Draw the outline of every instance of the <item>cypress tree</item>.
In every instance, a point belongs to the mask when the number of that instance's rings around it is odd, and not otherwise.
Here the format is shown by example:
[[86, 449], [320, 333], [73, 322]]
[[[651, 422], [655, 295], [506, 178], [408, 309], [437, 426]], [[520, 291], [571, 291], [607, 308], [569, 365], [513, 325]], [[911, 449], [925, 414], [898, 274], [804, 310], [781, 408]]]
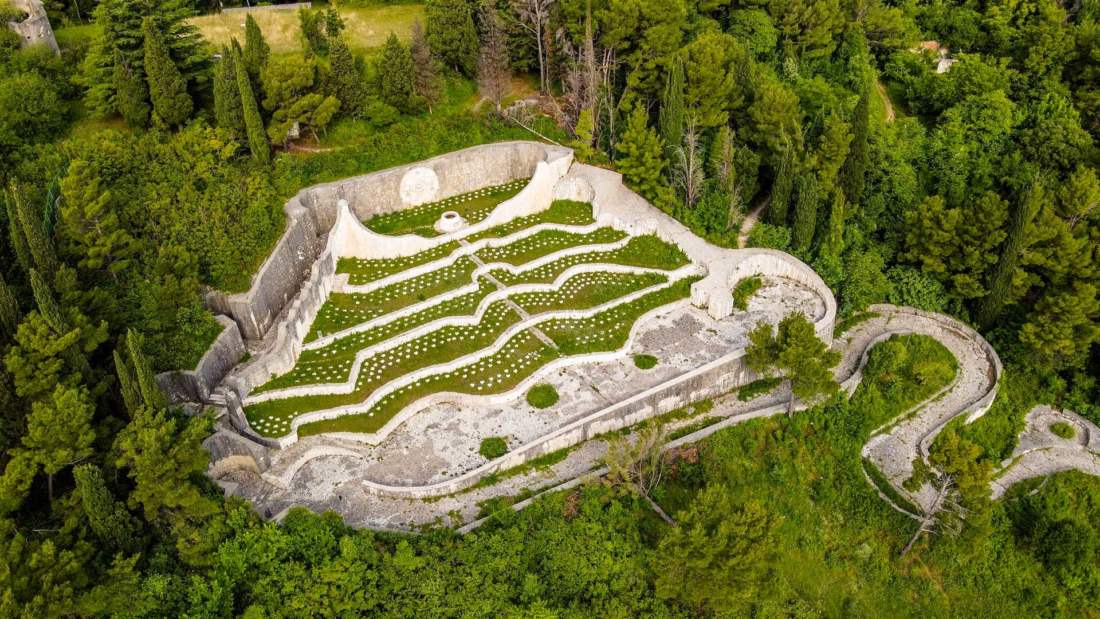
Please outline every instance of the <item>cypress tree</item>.
[[363, 78], [352, 53], [346, 44], [342, 39], [337, 39], [332, 42], [330, 50], [330, 57], [331, 77], [334, 95], [341, 102], [341, 108], [351, 116], [358, 116], [364, 108], [367, 96]]
[[33, 267], [51, 276], [55, 273], [58, 267], [58, 263], [55, 251], [46, 229], [42, 214], [32, 207], [23, 196], [18, 187], [13, 187], [9, 193], [9, 199], [13, 205], [15, 215], [19, 223], [19, 227], [31, 264], [24, 266], [29, 271]]
[[9, 239], [19, 265], [24, 272], [28, 272], [35, 266], [22, 228], [22, 224], [15, 203], [14, 190], [2, 193], [7, 216]]
[[169, 50], [169, 54], [187, 82], [200, 91], [208, 81], [210, 56], [198, 30], [189, 20], [194, 14], [193, 4], [174, 0], [101, 0], [95, 11], [95, 20], [100, 32], [93, 41], [82, 65], [79, 80], [87, 89], [86, 100], [89, 108], [105, 114], [119, 111], [116, 106], [114, 71], [114, 51], [118, 49], [135, 79], [145, 82], [143, 24], [144, 17], [151, 17]]
[[379, 66], [379, 82], [381, 98], [387, 104], [404, 112], [408, 112], [414, 74], [412, 59], [408, 50], [397, 38], [395, 34], [391, 33], [386, 42]]
[[214, 89], [214, 99], [215, 117], [217, 126], [227, 130], [235, 137], [242, 140], [246, 138], [246, 130], [240, 92], [238, 87], [234, 57], [227, 46], [222, 49], [222, 58], [215, 68]]
[[675, 160], [674, 153], [680, 148], [683, 143], [685, 111], [684, 92], [684, 84], [685, 80], [683, 62], [677, 56], [673, 61], [669, 70], [659, 116], [659, 126], [665, 149], [665, 157], [670, 160]]
[[129, 65], [120, 49], [114, 49], [113, 85], [115, 90], [115, 107], [129, 126], [138, 128], [147, 126], [149, 118], [148, 92], [142, 79]]
[[137, 388], [143, 403], [148, 409], [158, 409], [163, 408], [165, 404], [162, 391], [156, 382], [154, 373], [143, 350], [144, 342], [142, 336], [137, 332], [131, 329], [127, 331], [126, 341], [130, 359], [129, 364], [133, 371]]
[[137, 528], [133, 518], [122, 503], [114, 498], [107, 487], [99, 468], [92, 464], [82, 464], [73, 469], [76, 495], [80, 500], [81, 507], [90, 528], [97, 537], [113, 550], [128, 553], [133, 552], [138, 544]]
[[119, 386], [125, 408], [130, 413], [131, 417], [137, 414], [142, 405], [140, 393], [133, 374], [133, 370], [129, 366], [118, 349], [113, 351], [113, 355], [117, 376], [119, 380]]
[[270, 49], [256, 21], [249, 14], [246, 18], [245, 27], [245, 43], [242, 54], [243, 62], [248, 74], [253, 81], [258, 81], [262, 69], [266, 66], [270, 53]]
[[771, 199], [767, 214], [769, 222], [775, 225], [787, 226], [789, 204], [793, 189], [794, 178], [793, 169], [792, 154], [789, 148], [784, 151], [773, 183]]
[[859, 206], [864, 190], [866, 172], [870, 164], [869, 143], [870, 101], [870, 88], [865, 84], [864, 88], [853, 114], [853, 120], [851, 128], [852, 136], [848, 154], [840, 173], [842, 188], [849, 204]]
[[1025, 246], [1027, 229], [1039, 211], [1045, 194], [1042, 187], [1036, 182], [1012, 211], [1006, 238], [997, 262], [989, 275], [988, 284], [988, 294], [979, 300], [976, 314], [979, 325], [986, 329], [991, 328], [1000, 316], [1010, 296], [1012, 282]]
[[239, 47], [234, 46], [231, 52], [234, 57], [234, 63], [236, 78], [248, 140], [248, 146], [254, 158], [266, 166], [270, 161], [270, 149], [262, 118], [261, 118], [248, 74], [240, 55]]
[[60, 307], [57, 302], [49, 285], [38, 270], [32, 269], [30, 273], [30, 280], [34, 299], [39, 312], [53, 331], [58, 334], [62, 334], [68, 332], [68, 327], [62, 315]]
[[16, 299], [0, 273], [0, 328], [1, 332], [10, 336], [15, 334], [17, 328], [22, 319], [22, 316]]
[[169, 127], [182, 125], [190, 116], [193, 110], [193, 103], [188, 93], [185, 79], [173, 61], [163, 37], [150, 16], [143, 21], [142, 28], [144, 39], [144, 54], [145, 70], [155, 119]]
[[807, 173], [798, 177], [796, 184], [797, 193], [792, 234], [792, 245], [798, 252], [806, 252], [810, 248], [817, 225], [817, 212], [820, 199], [818, 183], [816, 179], [812, 174]]

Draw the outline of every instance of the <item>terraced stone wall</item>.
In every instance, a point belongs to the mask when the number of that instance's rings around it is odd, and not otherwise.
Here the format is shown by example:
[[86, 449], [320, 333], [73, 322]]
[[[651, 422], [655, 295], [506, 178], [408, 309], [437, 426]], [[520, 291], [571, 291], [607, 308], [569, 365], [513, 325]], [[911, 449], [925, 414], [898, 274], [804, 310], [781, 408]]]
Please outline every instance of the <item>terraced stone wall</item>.
[[[249, 291], [235, 295], [213, 290], [206, 297], [207, 304], [216, 312], [228, 315], [236, 321], [245, 340], [257, 340], [264, 336], [293, 297], [297, 295], [312, 266], [325, 247], [326, 236], [336, 221], [338, 200], [346, 200], [353, 213], [360, 219], [412, 206], [423, 201], [438, 200], [468, 192], [478, 188], [532, 176], [538, 163], [568, 155], [569, 149], [534, 142], [504, 142], [473, 147], [420, 162], [304, 189], [284, 204], [288, 227], [272, 252], [254, 277]], [[437, 180], [434, 191], [419, 193], [420, 201], [409, 202], [407, 190], [403, 198], [402, 181], [408, 172], [420, 168], [430, 170]]]
[[243, 357], [246, 351], [240, 332], [235, 322], [225, 316], [215, 316], [216, 320], [222, 325], [223, 329], [194, 369], [169, 371], [161, 373], [156, 376], [157, 383], [165, 393], [170, 403], [191, 402], [205, 402], [222, 379]]

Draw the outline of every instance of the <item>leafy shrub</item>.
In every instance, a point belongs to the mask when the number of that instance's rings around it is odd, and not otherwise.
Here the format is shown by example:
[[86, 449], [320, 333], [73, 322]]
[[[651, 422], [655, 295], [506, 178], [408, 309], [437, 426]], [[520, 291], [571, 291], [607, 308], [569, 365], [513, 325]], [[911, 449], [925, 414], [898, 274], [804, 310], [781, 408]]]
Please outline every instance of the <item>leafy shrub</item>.
[[506, 439], [501, 437], [487, 437], [481, 441], [479, 449], [479, 454], [490, 460], [498, 458], [508, 453], [508, 445]]
[[1072, 439], [1076, 436], [1076, 429], [1069, 423], [1060, 421], [1054, 423], [1049, 426], [1049, 430], [1054, 434], [1059, 437], [1067, 440]]
[[888, 301], [893, 304], [913, 307], [918, 309], [935, 312], [942, 312], [947, 302], [947, 292], [939, 281], [915, 268], [902, 266], [890, 268], [887, 272], [887, 276], [893, 287], [887, 294]]
[[651, 369], [657, 365], [658, 361], [656, 356], [645, 354], [638, 354], [633, 357], [634, 364], [638, 368], [644, 370]]
[[786, 250], [790, 245], [791, 237], [789, 228], [768, 224], [760, 222], [756, 224], [749, 233], [748, 238], [748, 246], [753, 247], [768, 248], [782, 250]]
[[747, 310], [747, 305], [749, 300], [763, 285], [763, 279], [758, 275], [755, 275], [741, 279], [736, 285], [732, 291], [734, 308], [743, 311]]
[[527, 402], [532, 406], [540, 409], [547, 408], [555, 404], [558, 400], [559, 396], [555, 388], [548, 384], [539, 384], [530, 389], [526, 396]]

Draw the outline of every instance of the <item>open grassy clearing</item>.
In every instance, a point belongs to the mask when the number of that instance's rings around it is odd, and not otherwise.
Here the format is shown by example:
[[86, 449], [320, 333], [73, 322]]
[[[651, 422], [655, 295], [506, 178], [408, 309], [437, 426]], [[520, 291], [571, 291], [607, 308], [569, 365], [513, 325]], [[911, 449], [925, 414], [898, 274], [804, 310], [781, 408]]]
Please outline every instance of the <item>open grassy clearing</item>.
[[[342, 258], [337, 267], [337, 273], [349, 273], [349, 283], [353, 285], [363, 285], [408, 269], [444, 258], [461, 246], [456, 240], [410, 256], [390, 259], [366, 259]], [[544, 223], [552, 223], [564, 225], [588, 225], [594, 222], [591, 204], [568, 201], [555, 201], [548, 209], [536, 214], [515, 219], [509, 222], [467, 237], [466, 241], [473, 242], [485, 238], [501, 238], [530, 227]]]
[[[399, 4], [364, 7], [337, 7], [338, 11], [346, 26], [343, 36], [353, 50], [362, 51], [382, 46], [391, 32], [404, 42], [410, 40], [413, 22], [424, 20], [424, 6], [420, 4]], [[302, 51], [299, 22], [298, 9], [268, 9], [248, 11], [257, 22], [273, 52], [278, 54]], [[226, 12], [194, 17], [188, 21], [195, 25], [206, 40], [216, 49], [228, 44], [234, 37], [243, 44], [246, 12]]]
[[529, 180], [523, 179], [500, 185], [488, 187], [435, 202], [425, 204], [409, 209], [376, 215], [364, 222], [365, 226], [376, 233], [390, 235], [416, 234], [423, 237], [434, 237], [440, 235], [433, 227], [445, 212], [452, 211], [457, 213], [469, 224], [475, 224], [482, 221], [499, 205], [519, 193]]
[[[246, 414], [257, 430], [264, 434], [279, 435], [289, 430], [289, 421], [298, 414], [361, 402], [381, 386], [415, 370], [450, 361], [491, 345], [510, 327], [521, 320], [505, 301], [496, 301], [490, 305], [480, 323], [467, 326], [447, 326], [371, 356], [364, 361], [353, 393], [291, 397], [254, 404], [246, 408]], [[662, 276], [651, 274], [636, 275], [630, 274], [584, 273], [573, 278], [554, 293], [526, 293], [543, 295], [529, 299], [530, 306], [541, 312], [568, 309], [585, 309], [607, 303], [625, 295], [660, 283]], [[308, 384], [344, 382], [348, 379], [354, 355], [361, 347], [354, 350], [347, 346], [339, 351], [325, 350], [315, 351], [308, 360], [300, 361], [291, 372], [279, 377], [256, 389], [255, 393]]]

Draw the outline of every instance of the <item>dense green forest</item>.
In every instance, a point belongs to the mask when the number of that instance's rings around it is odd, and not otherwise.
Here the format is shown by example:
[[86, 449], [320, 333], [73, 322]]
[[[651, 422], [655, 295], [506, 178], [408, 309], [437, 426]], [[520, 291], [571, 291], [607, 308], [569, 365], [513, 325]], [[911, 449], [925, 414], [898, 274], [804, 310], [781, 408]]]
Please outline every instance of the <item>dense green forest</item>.
[[[45, 3], [63, 49], [19, 48], [19, 37], [0, 27], [0, 491], [0, 617], [430, 616], [619, 617], [650, 616], [1095, 616], [1100, 587], [1100, 481], [1073, 472], [1015, 488], [1001, 501], [988, 500], [989, 471], [1010, 453], [1028, 408], [1040, 402], [1064, 406], [1100, 423], [1100, 150], [1100, 2], [880, 0], [428, 0], [424, 23], [364, 55], [352, 51], [339, 10], [325, 5], [297, 15], [301, 51], [273, 51], [251, 17], [237, 42], [214, 49], [188, 19], [222, 4], [165, 0], [50, 0]], [[875, 349], [863, 383], [851, 401], [839, 396], [794, 417], [749, 422], [675, 454], [671, 472], [652, 495], [680, 524], [667, 526], [637, 497], [601, 482], [548, 497], [462, 537], [444, 528], [413, 536], [351, 530], [336, 517], [292, 510], [282, 524], [267, 523], [204, 477], [210, 419], [166, 408], [152, 374], [194, 365], [218, 330], [202, 299], [205, 290], [243, 291], [283, 229], [283, 201], [306, 186], [493, 140], [543, 138], [569, 144], [579, 159], [619, 170], [634, 189], [714, 243], [734, 247], [747, 212], [762, 212], [748, 243], [787, 250], [810, 263], [836, 292], [843, 318], [857, 317], [871, 303], [888, 302], [951, 314], [979, 328], [996, 347], [1007, 367], [998, 399], [985, 419], [942, 433], [932, 458], [957, 478], [970, 515], [959, 536], [929, 536], [899, 560], [914, 523], [882, 502], [861, 472], [859, 449], [873, 429], [939, 390], [955, 372], [948, 352], [930, 339], [900, 337]], [[0, 22], [19, 16], [0, 0]]]

